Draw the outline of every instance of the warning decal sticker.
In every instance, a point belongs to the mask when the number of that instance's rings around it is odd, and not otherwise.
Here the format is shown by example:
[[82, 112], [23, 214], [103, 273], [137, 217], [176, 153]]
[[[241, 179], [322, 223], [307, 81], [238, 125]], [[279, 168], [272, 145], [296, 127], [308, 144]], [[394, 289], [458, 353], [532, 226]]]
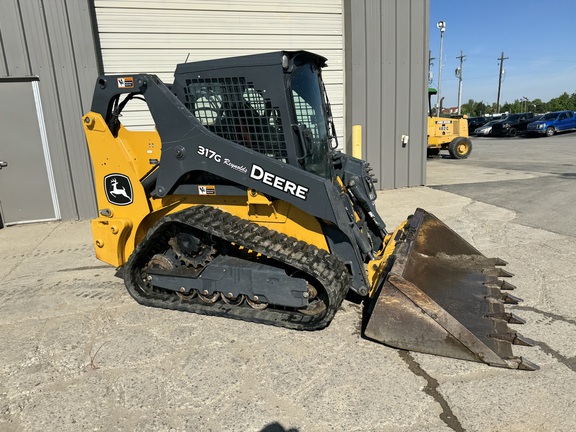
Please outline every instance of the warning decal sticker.
[[207, 185], [208, 186], [199, 185], [198, 187], [198, 191], [199, 195], [216, 195], [216, 191], [215, 186]]
[[133, 77], [123, 77], [121, 78], [117, 78], [117, 84], [118, 88], [134, 88], [134, 82]]

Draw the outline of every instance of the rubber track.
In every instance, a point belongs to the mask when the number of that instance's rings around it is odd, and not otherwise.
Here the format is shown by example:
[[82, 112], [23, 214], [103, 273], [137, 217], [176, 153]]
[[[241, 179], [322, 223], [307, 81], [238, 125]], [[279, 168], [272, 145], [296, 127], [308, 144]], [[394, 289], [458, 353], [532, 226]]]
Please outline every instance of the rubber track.
[[[326, 327], [331, 321], [346, 295], [349, 287], [349, 273], [340, 259], [317, 247], [208, 206], [199, 205], [175, 214], [165, 216], [156, 223], [135, 249], [125, 266], [124, 279], [129, 293], [142, 305], [191, 312], [206, 315], [225, 317], [300, 330], [314, 330]], [[197, 297], [188, 301], [182, 300], [174, 293], [168, 293], [161, 291], [145, 291], [137, 284], [137, 279], [141, 277], [142, 268], [162, 244], [166, 245], [169, 234], [164, 233], [172, 224], [183, 224], [211, 234], [224, 240], [254, 251], [306, 273], [319, 282], [327, 293], [328, 303], [326, 311], [318, 316], [308, 316], [292, 310], [274, 309], [270, 306], [263, 310], [255, 310], [247, 305], [231, 306], [220, 300], [213, 304], [202, 303]]]

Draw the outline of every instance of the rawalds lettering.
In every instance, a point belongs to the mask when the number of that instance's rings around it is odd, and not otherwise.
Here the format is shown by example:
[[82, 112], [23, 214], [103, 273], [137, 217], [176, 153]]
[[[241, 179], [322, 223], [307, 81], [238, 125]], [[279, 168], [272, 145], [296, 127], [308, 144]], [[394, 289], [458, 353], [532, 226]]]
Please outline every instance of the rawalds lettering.
[[255, 164], [253, 164], [251, 168], [250, 177], [272, 187], [292, 195], [303, 200], [306, 200], [309, 189], [277, 175], [266, 171], [261, 167]]

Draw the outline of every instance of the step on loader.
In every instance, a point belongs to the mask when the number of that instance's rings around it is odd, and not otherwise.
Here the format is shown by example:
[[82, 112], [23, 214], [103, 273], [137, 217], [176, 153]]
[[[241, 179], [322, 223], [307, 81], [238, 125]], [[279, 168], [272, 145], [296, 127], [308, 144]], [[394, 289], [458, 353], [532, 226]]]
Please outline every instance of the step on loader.
[[[310, 52], [278, 52], [177, 65], [174, 82], [169, 86], [152, 74], [103, 75], [97, 79], [91, 111], [82, 118], [93, 165], [99, 215], [91, 223], [96, 257], [114, 267], [135, 300], [144, 305], [261, 323], [299, 330], [315, 330], [327, 327], [349, 292], [363, 299], [363, 336], [393, 347], [475, 361], [506, 368], [533, 370], [538, 367], [512, 353], [512, 345], [529, 343], [507, 325], [523, 322], [505, 310], [504, 304], [519, 301], [507, 292], [514, 287], [500, 278], [512, 275], [501, 269], [504, 261], [487, 258], [431, 214], [419, 209], [391, 234], [375, 208], [376, 192], [368, 163], [338, 151], [334, 123], [321, 75], [326, 59]], [[144, 101], [153, 119], [155, 130], [139, 131], [126, 129], [120, 120], [124, 108], [137, 99]]]

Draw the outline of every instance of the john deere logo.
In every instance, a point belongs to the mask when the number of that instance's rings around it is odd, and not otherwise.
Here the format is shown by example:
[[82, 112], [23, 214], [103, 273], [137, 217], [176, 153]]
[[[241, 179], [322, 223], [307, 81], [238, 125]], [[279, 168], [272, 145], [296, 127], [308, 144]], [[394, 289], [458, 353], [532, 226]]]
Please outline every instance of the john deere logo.
[[130, 205], [133, 201], [133, 192], [130, 180], [127, 176], [120, 174], [109, 174], [104, 179], [106, 195], [109, 202], [115, 205], [121, 206]]

